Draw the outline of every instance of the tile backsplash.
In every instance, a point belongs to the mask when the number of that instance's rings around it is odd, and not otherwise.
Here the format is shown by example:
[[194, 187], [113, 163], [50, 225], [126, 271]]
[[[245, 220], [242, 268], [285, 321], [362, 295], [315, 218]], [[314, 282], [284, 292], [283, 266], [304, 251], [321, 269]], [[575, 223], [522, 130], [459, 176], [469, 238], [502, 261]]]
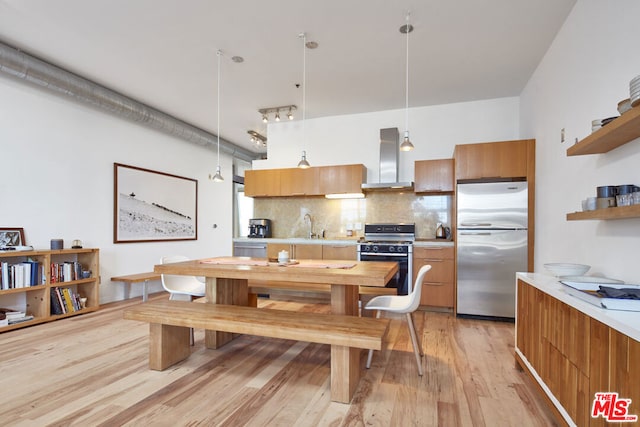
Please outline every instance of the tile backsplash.
[[[314, 234], [325, 231], [325, 239], [346, 238], [348, 227], [353, 227], [353, 237], [363, 236], [365, 223], [402, 222], [409, 223], [416, 222], [416, 238], [434, 238], [438, 223], [451, 224], [453, 195], [417, 195], [411, 192], [373, 192], [367, 194], [365, 199], [328, 199], [320, 197], [270, 198], [254, 198], [254, 218], [270, 218], [272, 222], [272, 237], [277, 238], [287, 238], [306, 237], [308, 233], [308, 222], [305, 224], [304, 218], [307, 213], [312, 217]], [[361, 225], [361, 229], [356, 228]]]

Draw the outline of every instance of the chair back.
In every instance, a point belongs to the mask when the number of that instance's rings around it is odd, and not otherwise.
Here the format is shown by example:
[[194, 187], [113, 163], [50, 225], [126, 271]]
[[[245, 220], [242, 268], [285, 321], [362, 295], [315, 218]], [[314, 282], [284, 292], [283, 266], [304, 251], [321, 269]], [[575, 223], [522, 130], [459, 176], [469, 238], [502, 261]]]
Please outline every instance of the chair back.
[[[193, 276], [185, 276], [179, 275], [161, 274], [161, 280], [163, 288], [170, 293], [183, 293], [194, 287], [194, 283], [198, 280]], [[171, 256], [164, 256], [160, 259], [161, 264], [165, 264], [181, 262], [190, 260], [188, 257], [180, 255], [173, 255]]]
[[412, 312], [416, 310], [419, 307], [420, 303], [422, 288], [422, 284], [424, 277], [428, 271], [432, 268], [431, 265], [425, 265], [420, 268], [418, 273], [411, 293], [409, 294], [410, 298], [410, 302], [407, 311]]

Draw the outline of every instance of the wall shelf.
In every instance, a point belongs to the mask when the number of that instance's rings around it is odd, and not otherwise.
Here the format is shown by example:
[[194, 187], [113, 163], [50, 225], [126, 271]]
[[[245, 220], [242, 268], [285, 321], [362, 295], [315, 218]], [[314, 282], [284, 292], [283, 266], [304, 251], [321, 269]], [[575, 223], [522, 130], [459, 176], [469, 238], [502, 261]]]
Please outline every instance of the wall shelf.
[[600, 129], [594, 132], [577, 143], [567, 149], [567, 155], [570, 156], [596, 154], [600, 154], [608, 152], [614, 149], [640, 137], [640, 107], [630, 110]]
[[640, 217], [640, 205], [633, 205], [629, 206], [623, 206], [598, 209], [591, 211], [585, 211], [569, 213], [565, 216], [567, 220], [599, 220], [620, 219]]

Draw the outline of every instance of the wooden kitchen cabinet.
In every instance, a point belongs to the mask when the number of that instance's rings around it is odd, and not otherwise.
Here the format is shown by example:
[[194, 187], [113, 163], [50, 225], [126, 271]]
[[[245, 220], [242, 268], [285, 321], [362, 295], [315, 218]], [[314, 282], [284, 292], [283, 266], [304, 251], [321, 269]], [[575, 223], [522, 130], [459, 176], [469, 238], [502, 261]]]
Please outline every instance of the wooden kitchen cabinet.
[[281, 169], [267, 169], [263, 170], [245, 170], [245, 182], [244, 187], [245, 195], [249, 197], [265, 197], [280, 196], [281, 192], [280, 188], [281, 180]]
[[[617, 392], [621, 398], [632, 399], [631, 413], [638, 414], [640, 406], [634, 402], [640, 402], [640, 384], [637, 380], [640, 374], [640, 343], [529, 284], [521, 280], [517, 280], [516, 359], [523, 369], [530, 373], [527, 363], [520, 356], [520, 352], [577, 426], [603, 426], [609, 424], [602, 418], [591, 418], [591, 407], [596, 392]], [[561, 417], [560, 412], [554, 407], [557, 418]]]
[[535, 161], [535, 155], [533, 150], [534, 140], [519, 140], [515, 141], [507, 141], [460, 145], [456, 145], [454, 152], [455, 166], [455, 180], [478, 179], [519, 178], [529, 177], [532, 172], [529, 163]]
[[354, 244], [322, 244], [322, 258], [329, 260], [357, 260], [357, 246]]
[[452, 308], [454, 307], [454, 247], [437, 246], [439, 247], [414, 247], [413, 260], [413, 282], [415, 283], [417, 273], [422, 266], [429, 264], [432, 268], [426, 275], [422, 283], [422, 289], [420, 305], [425, 306]]
[[280, 197], [303, 196], [313, 196], [333, 194], [362, 193], [361, 186], [366, 180], [366, 167], [361, 164], [348, 165], [313, 167], [307, 169], [293, 168], [254, 170], [245, 170], [245, 195], [249, 197]]
[[280, 169], [280, 196], [311, 196], [320, 195], [319, 176], [319, 168], [309, 168], [305, 169], [297, 168], [288, 168], [284, 169]]
[[438, 159], [436, 160], [428, 160], [416, 161], [414, 166], [415, 182], [414, 192], [419, 193], [454, 193], [455, 181], [454, 159]]
[[288, 251], [290, 259], [323, 259], [323, 249], [321, 244], [300, 244], [278, 243], [269, 243], [267, 246], [267, 258], [278, 258], [278, 253], [283, 250]]
[[362, 185], [366, 180], [366, 167], [361, 164], [329, 166], [320, 167], [319, 180], [320, 193], [324, 195], [331, 194], [362, 193]]

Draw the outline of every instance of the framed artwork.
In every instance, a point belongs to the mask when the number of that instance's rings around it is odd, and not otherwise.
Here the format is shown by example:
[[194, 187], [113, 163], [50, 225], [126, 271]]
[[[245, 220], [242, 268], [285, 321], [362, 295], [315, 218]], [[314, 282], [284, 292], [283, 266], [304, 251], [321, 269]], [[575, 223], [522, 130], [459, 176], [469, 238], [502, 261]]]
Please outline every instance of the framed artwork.
[[25, 241], [24, 232], [24, 228], [0, 228], [0, 247], [11, 246], [22, 246], [26, 245]]
[[138, 167], [114, 163], [114, 243], [123, 243], [161, 241], [197, 240], [197, 180]]

